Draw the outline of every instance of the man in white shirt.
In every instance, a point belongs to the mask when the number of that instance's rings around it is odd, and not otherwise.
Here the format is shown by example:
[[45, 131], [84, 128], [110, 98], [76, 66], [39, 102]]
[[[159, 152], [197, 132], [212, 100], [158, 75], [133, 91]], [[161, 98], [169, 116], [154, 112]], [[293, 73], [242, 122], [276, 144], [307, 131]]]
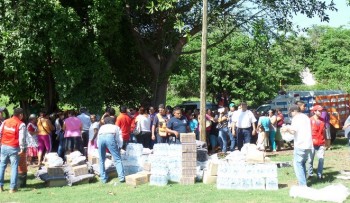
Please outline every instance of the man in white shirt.
[[257, 121], [253, 113], [249, 110], [247, 110], [247, 103], [242, 101], [241, 105], [241, 109], [235, 112], [238, 112], [234, 114], [232, 118], [232, 134], [237, 136], [237, 145], [239, 150], [243, 147], [243, 144], [250, 143], [251, 139], [251, 136], [255, 136], [256, 134], [256, 126], [255, 122]]
[[76, 117], [79, 118], [82, 123], [82, 131], [83, 147], [87, 147], [88, 146], [89, 138], [89, 130], [91, 123], [91, 121], [89, 115], [87, 115], [87, 109], [84, 107], [83, 106], [80, 110], [80, 112], [81, 114]]
[[306, 164], [307, 160], [311, 159], [311, 156], [313, 148], [312, 136], [311, 125], [310, 120], [308, 116], [302, 113], [300, 107], [296, 105], [292, 105], [289, 110], [292, 117], [291, 127], [287, 128], [282, 128], [281, 131], [284, 132], [288, 132], [294, 135], [294, 170], [300, 186], [307, 186], [306, 175]]

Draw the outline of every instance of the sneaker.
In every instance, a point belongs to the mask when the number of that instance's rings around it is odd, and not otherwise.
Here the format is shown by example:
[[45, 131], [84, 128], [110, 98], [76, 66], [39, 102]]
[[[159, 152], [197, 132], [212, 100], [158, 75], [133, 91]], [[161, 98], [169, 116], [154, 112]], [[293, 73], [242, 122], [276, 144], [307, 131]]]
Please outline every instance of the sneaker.
[[319, 180], [323, 180], [323, 176], [321, 175], [317, 175], [317, 179]]
[[14, 193], [18, 191], [15, 189], [11, 189], [10, 188], [9, 193]]

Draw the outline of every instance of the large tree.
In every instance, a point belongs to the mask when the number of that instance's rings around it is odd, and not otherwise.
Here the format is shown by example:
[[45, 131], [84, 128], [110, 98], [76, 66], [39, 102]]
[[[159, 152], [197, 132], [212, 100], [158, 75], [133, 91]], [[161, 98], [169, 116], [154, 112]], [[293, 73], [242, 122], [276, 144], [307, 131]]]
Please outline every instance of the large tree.
[[[138, 46], [139, 53], [148, 64], [152, 72], [153, 90], [154, 103], [163, 103], [166, 99], [166, 93], [169, 77], [174, 71], [174, 64], [182, 53], [184, 46], [188, 43], [189, 39], [200, 32], [202, 25], [201, 19], [202, 5], [201, 0], [185, 0], [181, 1], [171, 0], [156, 0], [132, 1], [126, 0], [126, 10], [130, 25], [130, 29]], [[208, 24], [209, 30], [222, 29], [227, 31], [216, 37], [214, 41], [209, 47], [214, 46], [238, 29], [245, 29], [249, 31], [253, 22], [264, 20], [272, 32], [276, 33], [282, 29], [287, 30], [291, 29], [291, 19], [295, 13], [305, 14], [309, 17], [317, 16], [324, 20], [328, 20], [328, 15], [324, 12], [328, 9], [334, 10], [334, 5], [332, 1], [328, 6], [325, 2], [314, 0], [297, 0], [293, 1], [277, 0], [209, 0]], [[192, 50], [189, 53], [195, 52], [199, 50]]]

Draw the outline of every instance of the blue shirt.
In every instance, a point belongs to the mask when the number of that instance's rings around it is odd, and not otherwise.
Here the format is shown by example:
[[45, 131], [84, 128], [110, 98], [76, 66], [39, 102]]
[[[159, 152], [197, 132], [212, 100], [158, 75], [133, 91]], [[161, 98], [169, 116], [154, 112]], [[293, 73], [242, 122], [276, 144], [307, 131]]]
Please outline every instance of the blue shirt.
[[262, 124], [260, 125], [264, 127], [265, 132], [269, 132], [270, 125], [271, 123], [269, 118], [265, 116], [261, 116], [259, 119], [259, 123]]
[[189, 123], [189, 126], [192, 132], [196, 131], [198, 127], [198, 121], [195, 119], [191, 119]]
[[174, 116], [175, 117], [173, 117], [169, 120], [167, 124], [167, 128], [171, 129], [172, 130], [177, 131], [179, 133], [186, 133], [187, 131], [188, 122], [185, 116], [183, 116], [179, 119]]

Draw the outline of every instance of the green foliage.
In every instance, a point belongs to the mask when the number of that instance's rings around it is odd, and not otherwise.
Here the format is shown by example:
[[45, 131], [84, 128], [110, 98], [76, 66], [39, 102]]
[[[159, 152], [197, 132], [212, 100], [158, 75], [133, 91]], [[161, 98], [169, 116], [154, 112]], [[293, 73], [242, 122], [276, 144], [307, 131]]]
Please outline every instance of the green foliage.
[[[342, 89], [348, 92], [350, 91], [350, 85], [347, 80], [350, 76], [350, 30], [340, 27], [341, 28], [321, 27], [316, 27], [310, 31], [310, 41], [313, 45], [315, 52], [313, 65], [311, 69], [315, 74], [315, 76], [318, 82], [325, 85], [336, 87], [336, 89]], [[316, 35], [319, 38], [312, 38]], [[318, 43], [313, 43], [315, 39]]]

